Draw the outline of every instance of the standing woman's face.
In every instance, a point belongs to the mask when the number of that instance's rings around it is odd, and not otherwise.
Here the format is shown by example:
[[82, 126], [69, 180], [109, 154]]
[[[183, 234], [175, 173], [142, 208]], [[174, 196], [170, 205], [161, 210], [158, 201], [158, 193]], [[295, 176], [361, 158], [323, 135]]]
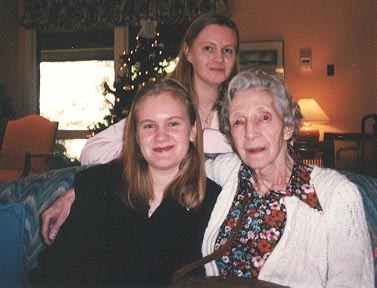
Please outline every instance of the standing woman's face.
[[226, 26], [221, 26], [216, 24], [212, 24], [203, 29], [198, 35], [190, 47], [186, 46], [184, 50], [187, 60], [193, 65], [194, 73], [194, 80], [198, 82], [203, 82], [210, 85], [220, 85], [230, 77], [237, 58], [236, 50], [237, 44], [237, 37], [234, 31]]
[[151, 172], [162, 171], [170, 172], [174, 173], [178, 172], [179, 166], [181, 162], [189, 151], [189, 141], [194, 142], [196, 134], [196, 125], [191, 125], [187, 110], [184, 104], [178, 100], [169, 92], [162, 92], [157, 95], [152, 95], [145, 99], [140, 105], [137, 112], [137, 131], [136, 135], [138, 144], [140, 148], [142, 155], [148, 164]]

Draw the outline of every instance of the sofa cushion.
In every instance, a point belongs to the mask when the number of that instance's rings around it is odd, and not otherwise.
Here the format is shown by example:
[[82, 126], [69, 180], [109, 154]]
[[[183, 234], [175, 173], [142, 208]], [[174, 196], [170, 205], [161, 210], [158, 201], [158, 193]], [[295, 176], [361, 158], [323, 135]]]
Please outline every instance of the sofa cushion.
[[23, 246], [25, 226], [25, 209], [23, 205], [19, 204], [0, 205], [0, 283], [0, 287], [23, 287], [25, 283], [25, 262], [23, 250], [25, 246]]

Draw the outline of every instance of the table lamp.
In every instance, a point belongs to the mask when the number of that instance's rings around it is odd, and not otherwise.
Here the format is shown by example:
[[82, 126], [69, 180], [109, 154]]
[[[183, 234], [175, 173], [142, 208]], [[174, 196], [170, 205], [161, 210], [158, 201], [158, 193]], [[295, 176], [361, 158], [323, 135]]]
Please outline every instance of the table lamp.
[[303, 124], [300, 130], [300, 134], [298, 135], [297, 140], [301, 142], [306, 142], [319, 141], [319, 129], [312, 129], [312, 123], [325, 123], [329, 121], [329, 118], [314, 98], [302, 98], [298, 101], [304, 120]]

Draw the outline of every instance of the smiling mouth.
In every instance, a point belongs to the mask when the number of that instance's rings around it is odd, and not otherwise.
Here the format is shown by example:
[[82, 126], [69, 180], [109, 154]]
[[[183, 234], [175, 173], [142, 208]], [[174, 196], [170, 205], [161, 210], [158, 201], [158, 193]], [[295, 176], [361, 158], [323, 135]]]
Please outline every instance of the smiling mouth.
[[171, 146], [159, 147], [157, 147], [153, 148], [154, 151], [159, 153], [168, 151], [172, 149], [173, 149], [174, 146], [172, 144]]

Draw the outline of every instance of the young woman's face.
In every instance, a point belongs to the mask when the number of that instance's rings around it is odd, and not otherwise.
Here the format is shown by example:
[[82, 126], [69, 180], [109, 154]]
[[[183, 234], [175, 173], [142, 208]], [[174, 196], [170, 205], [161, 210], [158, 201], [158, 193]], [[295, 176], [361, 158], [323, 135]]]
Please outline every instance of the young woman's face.
[[137, 117], [137, 130], [136, 137], [141, 150], [142, 155], [147, 162], [152, 173], [156, 171], [163, 171], [175, 173], [178, 172], [180, 163], [188, 152], [189, 146], [189, 141], [194, 142], [196, 134], [196, 125], [191, 126], [188, 114], [184, 104], [172, 96], [170, 92], [163, 92], [159, 94], [150, 96], [143, 101], [138, 108]]
[[279, 165], [287, 150], [287, 141], [292, 137], [293, 129], [285, 126], [274, 104], [274, 97], [261, 88], [250, 89], [238, 91], [230, 103], [229, 108], [229, 119], [231, 127], [231, 132], [234, 143], [241, 159], [249, 166], [254, 169], [262, 169]]
[[234, 31], [226, 26], [222, 26], [213, 24], [208, 26], [200, 32], [190, 47], [185, 47], [184, 51], [187, 59], [193, 66], [194, 72], [194, 78], [196, 82], [203, 82], [209, 85], [220, 85], [230, 77], [233, 68], [236, 62], [236, 57], [237, 37]]

